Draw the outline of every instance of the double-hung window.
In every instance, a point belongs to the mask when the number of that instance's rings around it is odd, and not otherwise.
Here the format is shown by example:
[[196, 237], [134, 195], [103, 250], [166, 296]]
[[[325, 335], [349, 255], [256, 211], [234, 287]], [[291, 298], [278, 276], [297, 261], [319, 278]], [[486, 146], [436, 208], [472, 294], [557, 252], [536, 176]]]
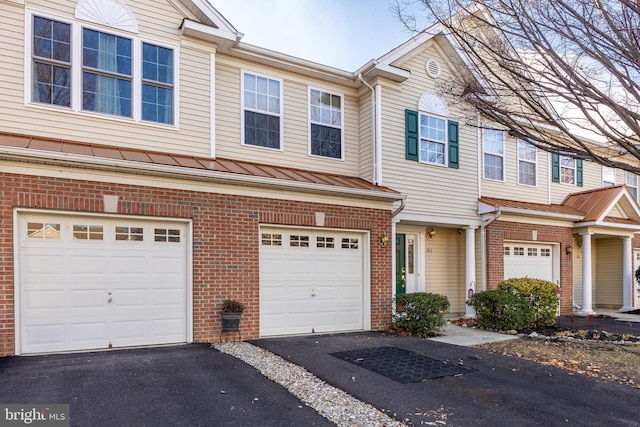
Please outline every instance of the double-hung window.
[[127, 38], [117, 36], [89, 29], [83, 28], [82, 43], [83, 47], [82, 64], [82, 106], [84, 110], [110, 114], [119, 116], [132, 117], [132, 40]]
[[243, 100], [244, 144], [275, 149], [282, 149], [282, 119], [281, 115], [282, 107], [282, 82], [278, 80], [249, 73], [243, 73]]
[[632, 196], [635, 200], [638, 200], [638, 175], [628, 171], [626, 171], [626, 184]]
[[483, 158], [484, 172], [484, 178], [499, 181], [504, 181], [504, 131], [493, 129], [485, 127], [483, 130], [483, 148], [484, 154]]
[[173, 117], [173, 104], [174, 100], [173, 81], [174, 77], [173, 50], [165, 47], [158, 46], [148, 43], [142, 43], [142, 119], [162, 123], [172, 123]]
[[518, 140], [518, 184], [522, 185], [533, 186], [537, 186], [537, 148], [533, 145], [523, 140]]
[[419, 125], [420, 135], [419, 158], [421, 162], [423, 162], [441, 165], [446, 165], [446, 159], [447, 135], [446, 133], [447, 123], [444, 119], [421, 113], [420, 116], [420, 127]]
[[614, 186], [616, 181], [616, 176], [615, 169], [610, 167], [602, 166], [602, 183], [603, 187], [612, 186]]
[[576, 159], [566, 156], [560, 156], [560, 182], [562, 183], [574, 185], [576, 184]]
[[33, 21], [32, 60], [32, 101], [66, 107], [71, 107], [71, 25], [69, 24], [34, 16]]
[[[164, 124], [174, 124], [175, 76], [174, 49], [144, 42], [137, 37], [114, 34], [74, 23], [62, 22], [44, 17], [34, 15], [32, 23], [32, 38], [31, 101], [69, 108], [74, 111], [87, 111]], [[80, 44], [80, 57], [71, 59], [75, 43]]]
[[342, 159], [344, 155], [342, 142], [343, 138], [342, 96], [315, 89], [309, 89], [310, 115], [310, 154], [329, 158]]

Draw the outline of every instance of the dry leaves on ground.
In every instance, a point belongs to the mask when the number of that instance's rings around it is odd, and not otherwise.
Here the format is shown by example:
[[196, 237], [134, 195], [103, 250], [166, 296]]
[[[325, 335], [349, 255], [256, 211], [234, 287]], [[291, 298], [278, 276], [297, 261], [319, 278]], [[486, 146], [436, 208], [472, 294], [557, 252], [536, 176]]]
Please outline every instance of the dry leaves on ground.
[[640, 389], [640, 344], [621, 344], [571, 340], [522, 337], [523, 338], [480, 345], [476, 347], [502, 355], [516, 357], [563, 369], [577, 374], [581, 374], [617, 382]]

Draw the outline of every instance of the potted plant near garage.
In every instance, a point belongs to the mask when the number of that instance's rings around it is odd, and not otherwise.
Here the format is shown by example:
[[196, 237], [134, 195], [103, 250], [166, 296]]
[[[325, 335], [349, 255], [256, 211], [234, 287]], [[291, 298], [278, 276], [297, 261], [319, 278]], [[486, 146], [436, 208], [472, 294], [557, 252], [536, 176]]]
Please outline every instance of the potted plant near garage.
[[245, 307], [241, 302], [232, 299], [228, 299], [223, 302], [221, 308], [221, 315], [223, 331], [238, 331], [241, 318]]

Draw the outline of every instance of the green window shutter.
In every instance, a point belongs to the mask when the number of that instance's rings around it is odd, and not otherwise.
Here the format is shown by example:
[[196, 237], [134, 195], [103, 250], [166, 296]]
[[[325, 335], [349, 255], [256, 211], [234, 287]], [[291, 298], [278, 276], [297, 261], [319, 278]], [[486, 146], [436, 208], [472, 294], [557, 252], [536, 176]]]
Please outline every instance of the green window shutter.
[[557, 154], [552, 154], [552, 182], [560, 182], [560, 166], [559, 155]]
[[577, 161], [576, 159], [576, 182], [577, 186], [582, 187], [583, 185], [583, 160], [578, 159]]
[[406, 149], [406, 159], [411, 160], [418, 161], [419, 159], [418, 155], [419, 137], [419, 121], [418, 112], [406, 109], [405, 113]]
[[458, 169], [459, 167], [459, 143], [458, 126], [458, 122], [452, 121], [448, 121], [448, 148], [449, 152], [448, 163], [448, 167]]

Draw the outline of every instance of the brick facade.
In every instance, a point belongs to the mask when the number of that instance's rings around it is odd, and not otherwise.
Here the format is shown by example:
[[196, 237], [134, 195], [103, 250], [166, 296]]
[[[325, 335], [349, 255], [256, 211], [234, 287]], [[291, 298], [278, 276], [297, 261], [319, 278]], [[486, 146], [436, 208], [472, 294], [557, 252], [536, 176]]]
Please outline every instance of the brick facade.
[[[566, 247], [573, 244], [573, 228], [556, 226], [530, 224], [502, 221], [498, 220], [487, 227], [486, 243], [487, 247], [487, 287], [494, 290], [500, 281], [504, 280], [504, 240], [556, 243], [560, 243], [560, 269], [561, 301], [560, 306], [561, 314], [568, 314], [572, 313], [573, 293], [573, 262], [572, 255], [565, 252]], [[537, 231], [537, 239], [533, 240], [533, 231]]]
[[0, 257], [2, 268], [0, 279], [0, 356], [13, 355], [15, 350], [13, 215], [13, 208], [34, 208], [51, 210], [104, 213], [103, 195], [115, 195], [119, 197], [118, 214], [192, 219], [193, 223], [193, 335], [196, 342], [212, 342], [218, 339], [221, 325], [217, 308], [225, 298], [239, 299], [247, 306], [242, 320], [241, 331], [244, 338], [257, 338], [259, 333], [259, 225], [266, 223], [296, 226], [315, 226], [315, 212], [325, 213], [325, 227], [365, 230], [371, 231], [370, 259], [371, 269], [371, 328], [377, 330], [386, 328], [391, 322], [392, 264], [391, 244], [383, 248], [376, 243], [383, 234], [392, 235], [390, 210], [350, 207], [233, 195], [229, 195], [77, 180], [0, 173], [1, 190], [0, 195]]

